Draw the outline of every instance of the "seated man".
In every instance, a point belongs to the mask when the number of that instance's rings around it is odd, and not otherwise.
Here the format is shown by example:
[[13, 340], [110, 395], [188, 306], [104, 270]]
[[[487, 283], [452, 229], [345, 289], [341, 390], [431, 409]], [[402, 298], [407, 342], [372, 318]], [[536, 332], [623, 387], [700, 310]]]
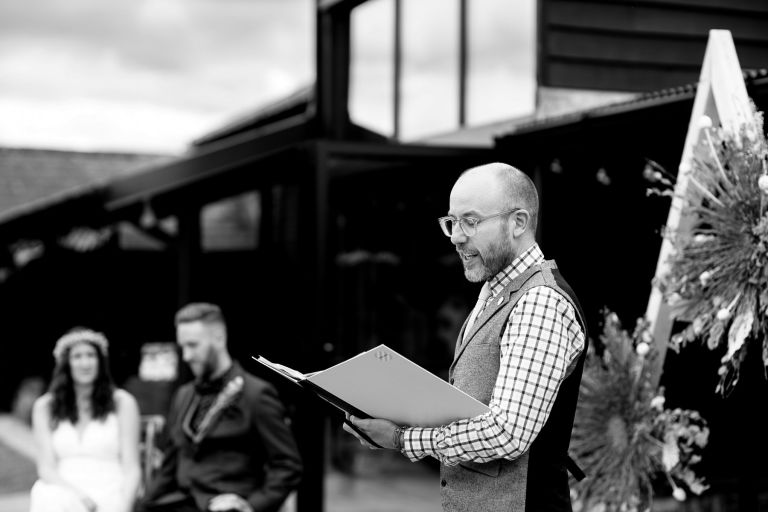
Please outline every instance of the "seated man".
[[182, 308], [176, 315], [177, 342], [181, 348], [182, 355], [195, 377], [195, 381], [181, 386], [172, 401], [166, 429], [168, 445], [165, 449], [162, 467], [150, 483], [138, 507], [141, 512], [222, 512], [226, 511], [257, 512], [277, 510], [288, 495], [299, 483], [302, 466], [295, 441], [285, 417], [285, 410], [274, 389], [270, 384], [247, 373], [231, 359], [227, 347], [226, 325], [220, 308], [214, 304], [194, 303]]

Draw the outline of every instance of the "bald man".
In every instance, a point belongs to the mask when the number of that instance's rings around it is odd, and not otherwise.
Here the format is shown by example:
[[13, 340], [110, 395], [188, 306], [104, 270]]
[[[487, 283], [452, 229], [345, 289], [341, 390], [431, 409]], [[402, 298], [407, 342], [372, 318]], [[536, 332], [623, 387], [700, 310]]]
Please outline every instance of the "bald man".
[[[489, 406], [489, 413], [433, 428], [407, 427], [382, 419], [349, 419], [381, 447], [398, 450], [413, 461], [429, 456], [439, 459], [442, 509], [451, 512], [527, 511], [532, 512], [571, 511], [567, 469], [579, 473], [567, 455], [587, 343], [585, 319], [574, 292], [561, 276], [554, 261], [546, 260], [535, 239], [539, 203], [536, 188], [528, 176], [519, 170], [503, 163], [493, 163], [465, 170], [451, 190], [448, 215], [439, 219], [441, 228], [454, 245], [468, 281], [482, 284], [478, 301], [459, 334], [449, 375], [450, 383]], [[346, 426], [365, 446], [373, 446]]]

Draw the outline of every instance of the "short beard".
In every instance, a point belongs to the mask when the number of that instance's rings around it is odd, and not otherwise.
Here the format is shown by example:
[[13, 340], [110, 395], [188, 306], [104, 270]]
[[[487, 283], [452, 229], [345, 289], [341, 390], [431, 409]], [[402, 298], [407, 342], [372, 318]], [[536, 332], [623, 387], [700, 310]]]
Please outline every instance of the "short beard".
[[217, 369], [217, 359], [212, 349], [208, 355], [205, 362], [202, 366], [201, 373], [196, 378], [200, 381], [210, 381], [212, 377], [215, 373]]
[[489, 247], [488, 254], [482, 257], [482, 264], [478, 268], [470, 269], [465, 267], [464, 271], [466, 279], [471, 282], [477, 282], [488, 281], [496, 275], [513, 261], [514, 257], [512, 253], [509, 235], [505, 229], [501, 228], [499, 234], [498, 241]]

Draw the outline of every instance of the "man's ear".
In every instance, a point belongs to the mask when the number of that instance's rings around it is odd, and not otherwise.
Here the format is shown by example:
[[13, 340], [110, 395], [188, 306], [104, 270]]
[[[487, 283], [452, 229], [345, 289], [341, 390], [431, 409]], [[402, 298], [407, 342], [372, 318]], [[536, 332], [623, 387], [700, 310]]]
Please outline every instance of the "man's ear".
[[515, 238], [522, 236], [529, 228], [530, 224], [530, 213], [524, 209], [520, 209], [510, 215], [511, 223], [512, 233]]
[[226, 345], [226, 331], [224, 327], [220, 325], [216, 324], [212, 326], [212, 330], [214, 337], [216, 341], [219, 345]]

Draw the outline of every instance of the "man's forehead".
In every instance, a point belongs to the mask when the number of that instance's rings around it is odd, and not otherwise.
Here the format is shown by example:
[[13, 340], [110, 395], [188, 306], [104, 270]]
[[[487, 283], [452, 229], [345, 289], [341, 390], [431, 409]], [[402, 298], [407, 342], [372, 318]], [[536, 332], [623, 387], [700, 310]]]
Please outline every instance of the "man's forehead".
[[177, 332], [181, 334], [192, 335], [203, 335], [214, 331], [216, 326], [212, 324], [200, 321], [193, 321], [191, 322], [182, 322], [177, 325]]
[[483, 172], [472, 172], [462, 176], [455, 184], [450, 195], [450, 213], [468, 214], [473, 213], [490, 213], [501, 207], [504, 203], [500, 184], [491, 173]]

